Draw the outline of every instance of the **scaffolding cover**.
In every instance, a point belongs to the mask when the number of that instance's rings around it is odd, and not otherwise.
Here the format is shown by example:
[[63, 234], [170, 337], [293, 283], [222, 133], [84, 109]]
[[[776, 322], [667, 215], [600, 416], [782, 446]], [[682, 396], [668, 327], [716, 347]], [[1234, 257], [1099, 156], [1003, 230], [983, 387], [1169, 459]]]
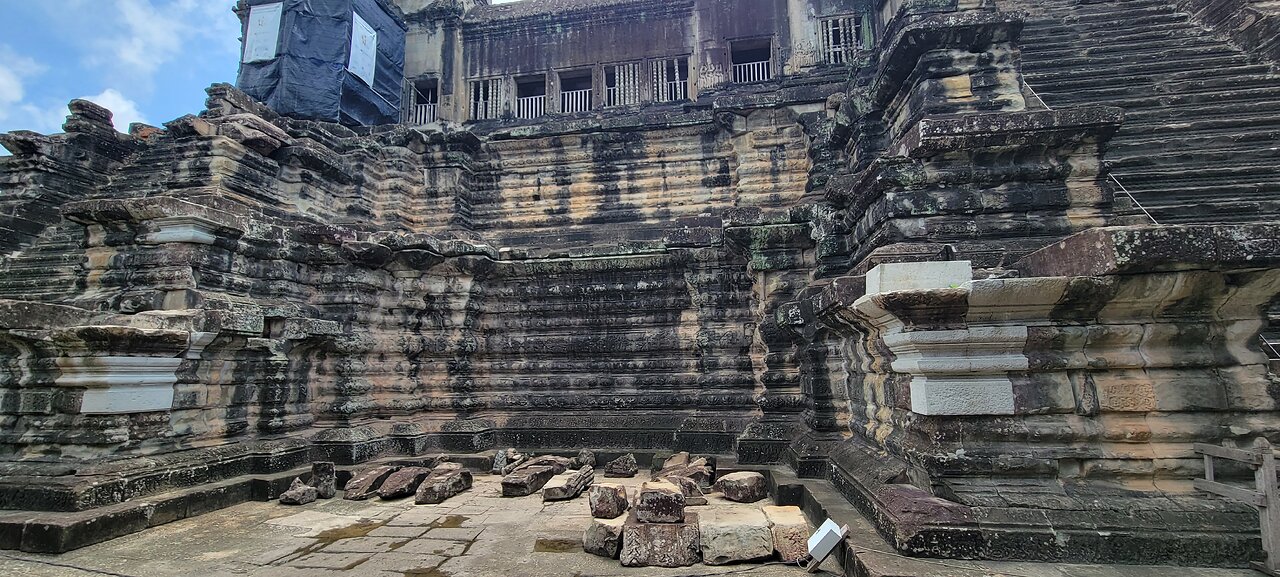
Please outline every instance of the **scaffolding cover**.
[[[404, 64], [405, 25], [379, 0], [250, 0], [250, 9], [267, 10], [271, 4], [282, 4], [279, 39], [275, 57], [241, 64], [236, 86], [251, 96], [264, 102], [279, 113], [294, 117], [337, 122], [349, 125], [374, 125], [398, 122]], [[372, 85], [348, 69], [352, 54], [355, 21], [354, 14], [376, 34]], [[243, 38], [260, 38], [266, 35], [250, 31], [247, 17]]]

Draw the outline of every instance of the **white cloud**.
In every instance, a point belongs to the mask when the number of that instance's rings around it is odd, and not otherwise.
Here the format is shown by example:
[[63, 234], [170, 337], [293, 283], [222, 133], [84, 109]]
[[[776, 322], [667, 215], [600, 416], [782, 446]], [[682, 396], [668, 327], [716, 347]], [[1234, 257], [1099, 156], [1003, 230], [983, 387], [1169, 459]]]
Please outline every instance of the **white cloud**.
[[33, 59], [22, 56], [13, 51], [9, 46], [0, 45], [0, 121], [4, 121], [12, 117], [15, 111], [20, 111], [26, 96], [26, 81], [32, 77], [38, 75], [44, 71], [44, 67]]
[[112, 111], [113, 115], [113, 123], [118, 131], [127, 132], [129, 124], [136, 122], [147, 122], [134, 101], [126, 97], [120, 92], [113, 88], [108, 88], [98, 95], [81, 97], [82, 99], [91, 101]]
[[239, 22], [230, 11], [233, 2], [212, 0], [174, 0], [167, 2], [154, 2], [150, 0], [119, 0], [115, 2], [85, 5], [90, 10], [108, 10], [100, 16], [105, 22], [98, 24], [104, 33], [90, 41], [91, 51], [86, 57], [86, 64], [103, 71], [108, 84], [132, 86], [136, 91], [149, 92], [154, 88], [155, 74], [160, 67], [177, 59], [185, 52], [223, 53], [235, 57], [238, 51]]

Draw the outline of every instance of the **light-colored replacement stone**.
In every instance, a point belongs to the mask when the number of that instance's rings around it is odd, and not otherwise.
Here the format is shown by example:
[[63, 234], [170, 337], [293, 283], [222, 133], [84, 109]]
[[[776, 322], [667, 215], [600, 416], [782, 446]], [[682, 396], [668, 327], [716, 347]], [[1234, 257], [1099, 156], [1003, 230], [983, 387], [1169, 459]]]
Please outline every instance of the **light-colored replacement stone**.
[[83, 414], [118, 414], [163, 411], [172, 409], [177, 369], [182, 362], [181, 358], [104, 356], [100, 357], [59, 357], [56, 362], [61, 373], [54, 382], [59, 386], [85, 388], [79, 412]]
[[703, 562], [708, 565], [721, 565], [734, 562], [754, 560], [770, 556], [774, 551], [773, 538], [768, 520], [760, 509], [736, 507], [734, 508], [713, 508], [702, 513], [699, 519], [700, 542]]
[[866, 295], [896, 291], [931, 289], [958, 287], [972, 280], [972, 267], [970, 261], [944, 261], [936, 262], [886, 263], [873, 268], [865, 274]]
[[912, 411], [923, 415], [992, 415], [1013, 414], [1015, 409], [1012, 383], [1007, 374], [1012, 371], [1026, 371], [1030, 365], [1024, 351], [1029, 333], [1025, 325], [976, 327], [956, 330], [899, 332], [882, 335], [883, 340], [896, 357], [892, 364], [894, 371], [912, 375], [911, 388]]
[[807, 542], [810, 531], [809, 525], [803, 513], [797, 506], [765, 506], [760, 508], [768, 521], [775, 551], [779, 554], [780, 560], [787, 563], [797, 562], [808, 555]]
[[584, 533], [583, 540], [583, 547], [585, 552], [604, 557], [615, 559], [619, 558], [623, 536], [623, 528], [627, 519], [623, 515], [613, 519], [593, 519]]

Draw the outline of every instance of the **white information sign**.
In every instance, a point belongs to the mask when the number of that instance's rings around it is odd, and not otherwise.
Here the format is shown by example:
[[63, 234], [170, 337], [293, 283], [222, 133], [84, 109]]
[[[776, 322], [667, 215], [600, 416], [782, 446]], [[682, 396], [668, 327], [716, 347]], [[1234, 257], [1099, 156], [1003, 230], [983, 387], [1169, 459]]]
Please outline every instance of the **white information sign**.
[[251, 6], [242, 62], [248, 63], [273, 59], [277, 56], [277, 52], [281, 22], [283, 3], [275, 3]]
[[368, 86], [373, 87], [376, 64], [377, 34], [375, 30], [357, 14], [353, 12], [353, 18], [352, 35], [348, 68], [351, 73], [365, 81]]

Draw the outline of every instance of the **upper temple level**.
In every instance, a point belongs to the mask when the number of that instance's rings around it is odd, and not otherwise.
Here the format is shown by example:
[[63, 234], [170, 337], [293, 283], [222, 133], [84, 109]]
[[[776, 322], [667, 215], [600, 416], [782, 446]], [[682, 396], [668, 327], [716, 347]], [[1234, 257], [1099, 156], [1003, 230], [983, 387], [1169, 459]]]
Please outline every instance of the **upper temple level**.
[[503, 4], [457, 0], [396, 0], [409, 25], [405, 61], [406, 88], [403, 120], [414, 125], [440, 120], [530, 119], [542, 116], [693, 99], [729, 85], [761, 83], [826, 64], [851, 63], [857, 51], [871, 44], [872, 29], [867, 0], [526, 0]]
[[243, 22], [244, 50], [237, 86], [287, 116], [355, 125], [410, 124], [526, 119], [691, 100], [734, 85], [754, 85], [746, 91], [769, 90], [770, 82], [826, 65], [838, 66], [855, 62], [858, 52], [872, 45], [876, 20], [871, 0], [523, 0], [495, 5], [486, 0], [318, 0], [302, 4], [273, 0], [240, 0], [236, 10]]

